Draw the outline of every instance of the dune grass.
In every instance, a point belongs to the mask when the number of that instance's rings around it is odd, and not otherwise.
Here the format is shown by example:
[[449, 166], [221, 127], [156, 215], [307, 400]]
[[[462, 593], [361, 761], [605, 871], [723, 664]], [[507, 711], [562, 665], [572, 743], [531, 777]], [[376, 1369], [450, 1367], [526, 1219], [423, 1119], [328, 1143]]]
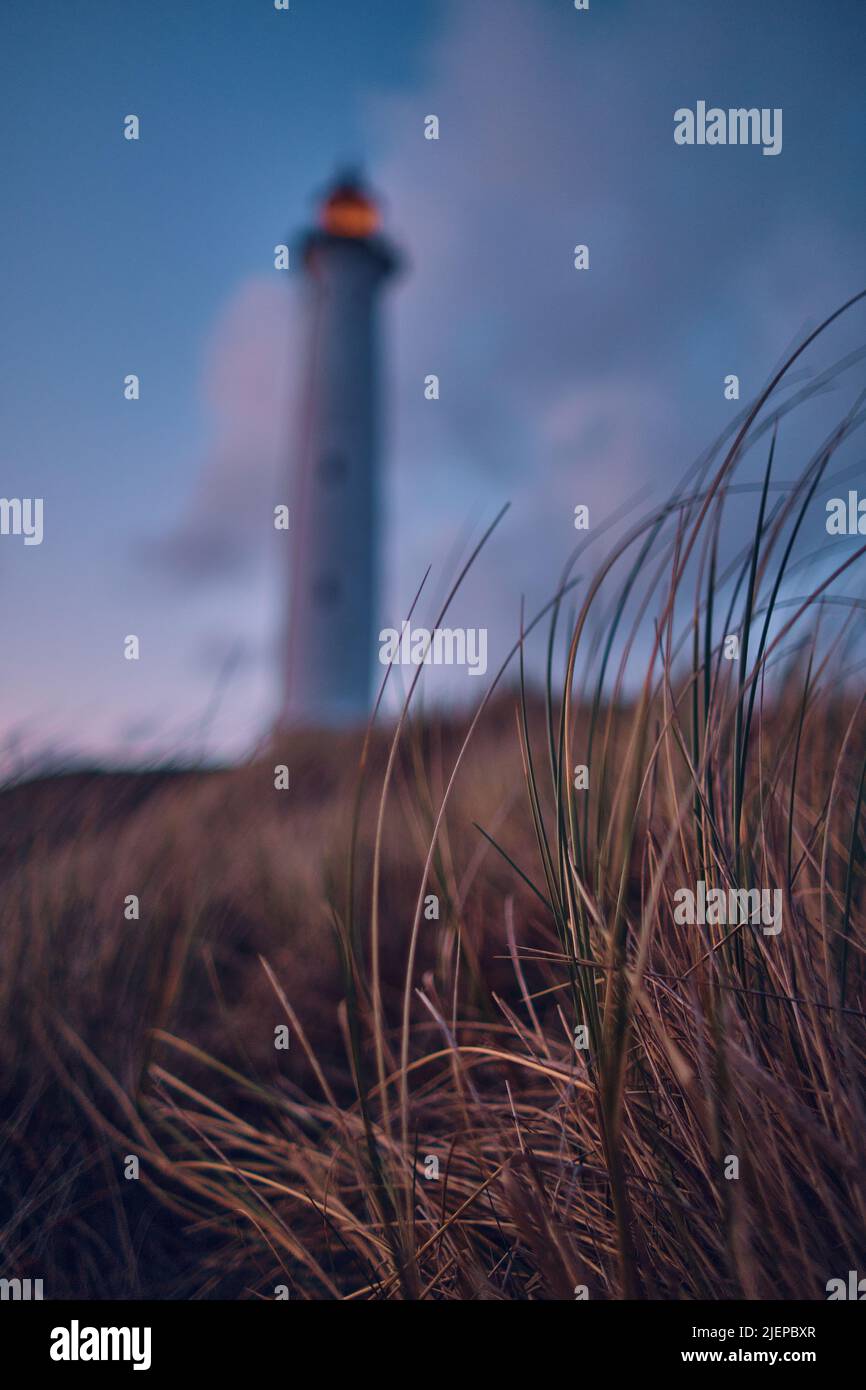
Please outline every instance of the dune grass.
[[[861, 364], [854, 353], [792, 396], [779, 393], [816, 330], [661, 508], [611, 539], [591, 532], [544, 611], [526, 624], [480, 707], [465, 719], [415, 718], [413, 687], [399, 719], [359, 735], [285, 735], [248, 767], [161, 787], [120, 820], [94, 814], [72, 839], [41, 844], [38, 832], [4, 862], [2, 1003], [9, 1064], [4, 1102], [2, 1264], [76, 1294], [338, 1299], [815, 1298], [851, 1268], [866, 1273], [866, 1045], [863, 598], [852, 594], [866, 545], [825, 535], [821, 500], [832, 491], [839, 453], [865, 419], [860, 396], [794, 480], [777, 476], [794, 409]], [[710, 888], [781, 890], [782, 931], [770, 936], [754, 923], [697, 926], [676, 920], [677, 893], [702, 881]], [[527, 668], [526, 635], [547, 628], [546, 682]], [[750, 527], [731, 544], [733, 502], [750, 497]], [[292, 766], [292, 792], [273, 791], [273, 763]], [[142, 921], [123, 923], [122, 900], [140, 893]], [[764, 459], [758, 483], [738, 481], [758, 449]], [[139, 1158], [139, 1182], [123, 1180], [124, 1156]], [[289, 1052], [274, 1050], [274, 1027], [289, 1026]]]

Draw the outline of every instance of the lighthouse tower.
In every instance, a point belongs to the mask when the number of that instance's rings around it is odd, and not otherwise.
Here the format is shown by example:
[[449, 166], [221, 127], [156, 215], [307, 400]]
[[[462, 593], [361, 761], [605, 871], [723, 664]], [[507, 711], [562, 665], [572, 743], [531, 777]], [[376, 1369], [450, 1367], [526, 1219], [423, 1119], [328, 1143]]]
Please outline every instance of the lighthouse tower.
[[290, 528], [292, 564], [283, 719], [287, 724], [336, 725], [362, 721], [370, 714], [376, 639], [380, 490], [378, 460], [379, 424], [378, 304], [382, 284], [397, 267], [397, 257], [379, 233], [380, 210], [355, 176], [347, 174], [336, 182], [321, 206], [319, 227], [305, 236], [302, 245], [306, 323], [306, 377], [301, 392], [296, 431]]

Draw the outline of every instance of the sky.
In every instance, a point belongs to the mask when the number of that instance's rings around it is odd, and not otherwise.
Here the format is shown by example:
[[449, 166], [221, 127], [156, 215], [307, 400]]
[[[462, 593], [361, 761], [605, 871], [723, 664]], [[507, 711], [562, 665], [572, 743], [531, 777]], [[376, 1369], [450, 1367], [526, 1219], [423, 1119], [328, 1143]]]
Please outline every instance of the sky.
[[[489, 628], [493, 656], [512, 643], [524, 595], [530, 612], [549, 596], [574, 540], [574, 504], [601, 520], [640, 494], [659, 501], [732, 416], [721, 383], [735, 371], [744, 397], [759, 389], [789, 345], [866, 283], [864, 6], [781, 0], [593, 0], [585, 12], [566, 0], [300, 0], [277, 12], [270, 0], [47, 1], [5, 9], [0, 24], [0, 127], [3, 131], [5, 214], [0, 221], [0, 285], [5, 369], [0, 380], [0, 495], [44, 498], [44, 542], [0, 535], [1, 634], [0, 755], [5, 766], [64, 755], [123, 762], [242, 755], [271, 723], [278, 701], [278, 649], [288, 581], [271, 516], [288, 492], [296, 379], [305, 358], [296, 277], [274, 268], [273, 248], [311, 225], [318, 196], [341, 165], [360, 162], [384, 204], [387, 235], [405, 254], [404, 272], [386, 292], [383, 331], [385, 410], [382, 622], [398, 624], [429, 562], [437, 594], [470, 541], [507, 501], [511, 508], [456, 605], [454, 620]], [[674, 110], [698, 102], [783, 109], [783, 149], [773, 158], [752, 147], [687, 147], [674, 144]], [[852, 401], [843, 386], [781, 440], [786, 477], [796, 475], [808, 447]], [[814, 371], [866, 338], [866, 314], [847, 319], [809, 365]], [[124, 636], [139, 635], [141, 660], [123, 660]], [[590, 270], [574, 270], [575, 244], [590, 246]], [[126, 374], [140, 376], [141, 399], [124, 400]], [[140, 140], [123, 139], [124, 117], [139, 115]], [[440, 375], [440, 400], [424, 400], [427, 374]], [[426, 115], [440, 117], [440, 140], [424, 140]], [[461, 699], [450, 675], [440, 694]]]

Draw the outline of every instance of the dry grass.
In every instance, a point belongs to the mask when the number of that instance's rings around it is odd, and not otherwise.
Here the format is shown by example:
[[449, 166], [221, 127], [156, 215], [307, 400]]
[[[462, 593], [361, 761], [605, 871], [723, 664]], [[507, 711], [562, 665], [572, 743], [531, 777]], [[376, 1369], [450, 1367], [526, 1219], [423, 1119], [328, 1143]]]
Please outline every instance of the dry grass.
[[[572, 1298], [582, 1284], [593, 1298], [823, 1298], [827, 1279], [866, 1268], [863, 793], [866, 714], [856, 678], [862, 600], [829, 603], [858, 571], [865, 545], [826, 545], [818, 579], [798, 587], [795, 542], [812, 527], [840, 448], [863, 423], [860, 399], [793, 485], [774, 492], [776, 427], [786, 414], [773, 385], [661, 510], [610, 551], [593, 582], [569, 580], [549, 610], [551, 652], [568, 645], [566, 692], [497, 691], [470, 721], [412, 720], [361, 737], [293, 736], [244, 769], [158, 781], [104, 779], [14, 788], [2, 800], [16, 827], [2, 854], [2, 1005], [4, 1013], [3, 1272], [46, 1278], [46, 1294], [271, 1297], [280, 1284], [295, 1298]], [[676, 924], [673, 894], [696, 883], [783, 891], [783, 931]], [[737, 472], [751, 447], [766, 447], [765, 483], [754, 494], [754, 528], [737, 555], [719, 544]], [[274, 762], [292, 767], [291, 792], [273, 790]], [[638, 674], [635, 642], [650, 631], [652, 655]], [[127, 894], [141, 896], [141, 921], [122, 920]], [[724, 660], [723, 637], [740, 633], [740, 661]], [[141, 1181], [123, 1181], [125, 1154], [140, 1157]], [[291, 1050], [274, 1050], [274, 1026], [289, 1024]], [[574, 790], [574, 765], [590, 766], [590, 790]], [[424, 915], [428, 894], [439, 898], [439, 920]], [[588, 1049], [574, 1048], [576, 1026], [588, 1028]], [[46, 812], [64, 803], [78, 824]]]

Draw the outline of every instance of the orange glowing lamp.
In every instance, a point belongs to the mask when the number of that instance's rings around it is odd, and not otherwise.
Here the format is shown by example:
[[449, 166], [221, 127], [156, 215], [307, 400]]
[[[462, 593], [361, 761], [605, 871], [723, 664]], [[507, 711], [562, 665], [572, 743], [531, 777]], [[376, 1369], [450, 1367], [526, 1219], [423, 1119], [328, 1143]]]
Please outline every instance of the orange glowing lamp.
[[355, 183], [346, 182], [339, 185], [333, 190], [323, 205], [321, 213], [321, 224], [324, 231], [330, 235], [348, 238], [364, 238], [372, 235], [379, 229], [381, 219], [378, 207]]

